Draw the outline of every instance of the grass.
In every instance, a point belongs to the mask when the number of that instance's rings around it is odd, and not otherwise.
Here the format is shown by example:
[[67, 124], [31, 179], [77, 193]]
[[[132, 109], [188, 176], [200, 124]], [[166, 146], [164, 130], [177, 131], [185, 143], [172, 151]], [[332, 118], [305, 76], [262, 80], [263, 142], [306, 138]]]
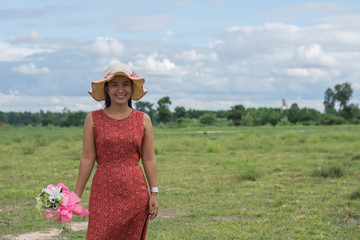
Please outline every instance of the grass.
[[[229, 127], [199, 127], [176, 129], [158, 128], [154, 129], [155, 139], [155, 147], [157, 155], [160, 214], [158, 218], [149, 224], [147, 239], [357, 239], [360, 235], [360, 173], [359, 148], [360, 126], [342, 126]], [[82, 128], [32, 127], [10, 127], [6, 126], [0, 129], [0, 229], [1, 235], [22, 233], [63, 226], [46, 220], [36, 212], [34, 198], [45, 184], [63, 182], [71, 189], [75, 188], [82, 144], [81, 140]], [[69, 239], [84, 239], [86, 231], [65, 230], [61, 235]], [[82, 205], [87, 207], [91, 182], [89, 182], [82, 197]], [[73, 221], [82, 221], [87, 219], [75, 217]], [[27, 151], [23, 146], [36, 146]]]
[[322, 177], [327, 178], [327, 177], [334, 178], [338, 178], [343, 176], [344, 174], [344, 169], [342, 166], [338, 165], [328, 165], [321, 167], [321, 169], [317, 169], [313, 172], [312, 176]]

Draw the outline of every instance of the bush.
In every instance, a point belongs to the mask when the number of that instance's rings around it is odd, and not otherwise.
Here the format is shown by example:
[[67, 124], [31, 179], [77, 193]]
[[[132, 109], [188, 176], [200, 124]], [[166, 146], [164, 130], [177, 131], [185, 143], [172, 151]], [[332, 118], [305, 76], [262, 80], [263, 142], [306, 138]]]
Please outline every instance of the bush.
[[339, 116], [334, 115], [330, 114], [323, 114], [322, 116], [321, 114], [320, 124], [325, 125], [337, 125], [344, 124], [346, 122], [345, 119]]
[[253, 167], [249, 167], [245, 169], [240, 176], [241, 181], [242, 180], [245, 180], [256, 181], [256, 180], [260, 175], [258, 171], [254, 168]]
[[216, 115], [212, 113], [209, 113], [202, 115], [199, 120], [200, 120], [200, 123], [204, 125], [214, 125], [216, 119]]
[[31, 143], [26, 143], [28, 144], [25, 144], [21, 146], [21, 151], [22, 149], [23, 154], [28, 155], [30, 155], [34, 153], [35, 152], [35, 148], [36, 148], [35, 144]]
[[14, 138], [13, 137], [13, 142], [17, 143], [21, 143], [22, 142], [22, 138], [18, 136]]
[[[220, 150], [222, 150], [220, 146], [216, 145], [208, 145], [206, 151], [209, 153], [217, 153], [222, 151]], [[206, 134], [206, 132], [203, 133]]]
[[302, 122], [302, 125], [306, 126], [310, 126], [317, 125], [315, 121], [309, 120], [310, 121], [306, 121]]
[[42, 120], [42, 126], [47, 126], [52, 123], [52, 120], [47, 118], [46, 118]]
[[338, 178], [343, 176], [344, 174], [344, 168], [339, 165], [327, 165], [329, 166], [324, 166], [320, 168], [322, 169], [317, 169], [313, 171], [312, 176], [316, 177], [320, 177], [327, 178], [327, 177], [332, 178]]
[[42, 136], [38, 138], [37, 137], [36, 142], [38, 146], [45, 146], [49, 145], [49, 141], [47, 137], [46, 136]]
[[350, 198], [351, 200], [360, 199], [360, 187], [358, 187], [355, 191], [350, 194]]
[[154, 151], [156, 155], [157, 155], [161, 154], [161, 150], [157, 147], [154, 147]]
[[241, 125], [246, 126], [253, 126], [254, 124], [254, 120], [250, 113], [248, 113], [242, 118], [241, 123]]
[[356, 155], [354, 155], [351, 160], [355, 161], [360, 160], [360, 154]]
[[279, 126], [287, 126], [291, 125], [291, 123], [288, 119], [287, 116], [283, 116], [285, 117], [281, 118], [279, 122], [278, 121], [276, 125]]

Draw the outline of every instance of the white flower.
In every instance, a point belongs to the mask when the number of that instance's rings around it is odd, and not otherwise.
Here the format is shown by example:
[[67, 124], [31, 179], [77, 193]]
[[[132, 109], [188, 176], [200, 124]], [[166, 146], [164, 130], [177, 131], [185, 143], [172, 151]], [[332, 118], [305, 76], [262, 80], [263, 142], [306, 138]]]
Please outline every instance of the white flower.
[[48, 200], [45, 204], [45, 207], [48, 208], [52, 205], [51, 204]]
[[55, 198], [53, 196], [49, 196], [49, 200], [51, 203], [55, 203]]
[[59, 204], [55, 203], [53, 203], [53, 209], [57, 209], [59, 206]]
[[51, 187], [51, 189], [45, 189], [45, 192], [49, 194], [50, 196], [49, 195], [49, 200], [54, 203], [56, 198], [62, 199], [63, 196], [62, 192], [61, 194], [60, 192], [62, 188], [60, 186], [59, 188], [55, 187]]

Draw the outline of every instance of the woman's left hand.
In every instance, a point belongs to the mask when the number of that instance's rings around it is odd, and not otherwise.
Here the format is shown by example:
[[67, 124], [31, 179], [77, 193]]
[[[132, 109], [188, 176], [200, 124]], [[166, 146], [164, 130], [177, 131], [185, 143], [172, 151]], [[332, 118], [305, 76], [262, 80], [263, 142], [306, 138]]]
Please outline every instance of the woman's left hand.
[[157, 216], [159, 207], [158, 205], [157, 198], [157, 193], [152, 193], [149, 201], [149, 210], [150, 220], [156, 219], [154, 218]]

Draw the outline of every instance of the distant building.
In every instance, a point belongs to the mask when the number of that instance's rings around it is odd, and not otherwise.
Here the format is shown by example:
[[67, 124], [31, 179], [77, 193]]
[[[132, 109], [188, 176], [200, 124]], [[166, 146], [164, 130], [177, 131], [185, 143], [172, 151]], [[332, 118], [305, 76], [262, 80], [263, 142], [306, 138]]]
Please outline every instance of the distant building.
[[287, 100], [284, 98], [282, 100], [282, 105], [280, 109], [281, 109], [281, 111], [289, 109], [288, 108]]

